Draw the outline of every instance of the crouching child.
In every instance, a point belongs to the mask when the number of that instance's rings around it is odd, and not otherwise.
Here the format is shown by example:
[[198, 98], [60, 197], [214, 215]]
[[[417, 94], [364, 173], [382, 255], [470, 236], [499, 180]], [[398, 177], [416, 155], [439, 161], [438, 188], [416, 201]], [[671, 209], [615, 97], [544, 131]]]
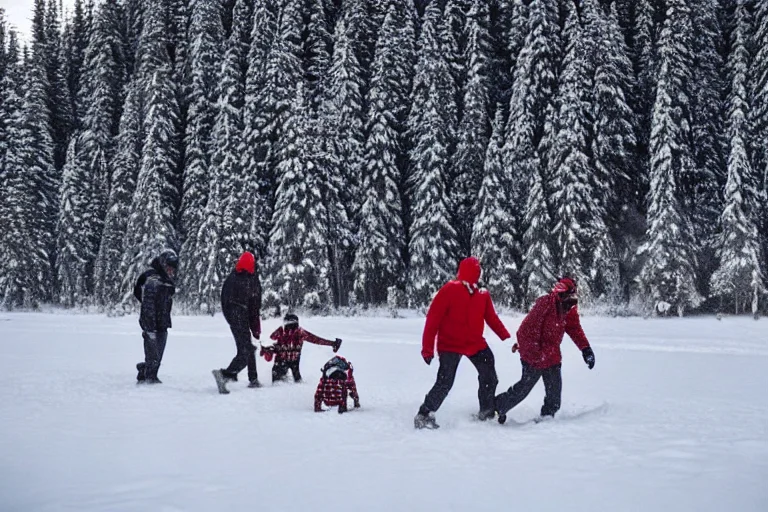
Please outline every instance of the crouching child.
[[323, 412], [322, 404], [331, 407], [338, 406], [338, 410], [339, 414], [349, 411], [348, 410], [347, 398], [351, 397], [355, 408], [360, 408], [360, 401], [353, 374], [353, 367], [346, 359], [340, 356], [335, 356], [326, 363], [321, 370], [322, 374], [315, 394], [314, 405], [315, 412]]
[[289, 370], [291, 371], [295, 382], [301, 382], [300, 363], [301, 353], [304, 341], [318, 345], [331, 346], [335, 354], [339, 349], [343, 340], [336, 338], [334, 342], [321, 338], [304, 329], [299, 326], [299, 320], [297, 315], [290, 313], [285, 315], [283, 325], [277, 329], [269, 336], [275, 343], [270, 346], [262, 346], [260, 353], [269, 363], [274, 356], [274, 362], [272, 370], [272, 382], [284, 380]]

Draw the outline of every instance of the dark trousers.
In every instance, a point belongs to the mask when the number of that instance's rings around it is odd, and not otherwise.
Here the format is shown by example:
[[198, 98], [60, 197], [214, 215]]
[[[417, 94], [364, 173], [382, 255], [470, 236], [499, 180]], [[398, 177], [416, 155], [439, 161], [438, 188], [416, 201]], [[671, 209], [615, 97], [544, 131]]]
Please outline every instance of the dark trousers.
[[[426, 396], [422, 408], [432, 412], [437, 411], [447, 396], [454, 383], [456, 373], [462, 354], [450, 352], [443, 352], [439, 354], [440, 364], [437, 375], [436, 383]], [[468, 358], [477, 369], [479, 385], [478, 393], [480, 412], [493, 410], [494, 404], [494, 395], [498, 381], [495, 369], [495, 361], [491, 349], [487, 348]]]
[[247, 366], [249, 382], [257, 379], [257, 370], [255, 356], [255, 348], [251, 342], [251, 333], [248, 326], [242, 327], [240, 326], [230, 325], [231, 330], [235, 340], [237, 351], [236, 355], [226, 369], [222, 371], [223, 375], [230, 380], [237, 380], [237, 374]]
[[561, 405], [562, 377], [560, 364], [544, 369], [537, 369], [522, 361], [522, 375], [520, 380], [506, 391], [496, 396], [496, 408], [500, 414], [505, 414], [527, 397], [540, 378], [542, 378], [545, 386], [545, 397], [541, 412], [541, 416], [553, 416], [559, 409]]
[[302, 377], [300, 373], [300, 360], [298, 359], [294, 361], [277, 361], [273, 364], [272, 371], [272, 382], [284, 380], [289, 370], [291, 371], [295, 382], [302, 382]]
[[151, 339], [146, 331], [142, 332], [145, 357], [144, 365], [136, 365], [139, 372], [137, 380], [156, 379], [166, 345], [168, 332], [164, 330], [156, 332], [155, 340]]

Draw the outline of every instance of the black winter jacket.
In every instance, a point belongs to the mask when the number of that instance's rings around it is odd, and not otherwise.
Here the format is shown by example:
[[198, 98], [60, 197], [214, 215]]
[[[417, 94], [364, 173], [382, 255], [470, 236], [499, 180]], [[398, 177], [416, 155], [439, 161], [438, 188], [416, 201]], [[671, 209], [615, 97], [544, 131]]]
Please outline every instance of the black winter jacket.
[[142, 330], [148, 332], [163, 331], [172, 327], [171, 318], [171, 311], [173, 303], [172, 297], [175, 293], [175, 285], [172, 279], [167, 275], [158, 258], [151, 262], [152, 268], [141, 276], [146, 278], [141, 289], [141, 309], [139, 321]]
[[244, 330], [250, 329], [254, 337], [259, 338], [261, 333], [260, 318], [260, 312], [262, 300], [262, 292], [258, 274], [251, 274], [247, 272], [232, 271], [223, 283], [221, 295], [221, 304], [223, 314], [230, 326]]

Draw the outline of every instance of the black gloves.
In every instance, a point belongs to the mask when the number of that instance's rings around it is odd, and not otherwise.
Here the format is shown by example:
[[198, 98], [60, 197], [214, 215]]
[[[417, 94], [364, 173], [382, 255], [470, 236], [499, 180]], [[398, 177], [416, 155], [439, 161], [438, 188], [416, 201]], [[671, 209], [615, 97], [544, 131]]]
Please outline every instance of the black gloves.
[[422, 356], [424, 360], [427, 365], [430, 365], [433, 359], [433, 356]]
[[590, 346], [584, 349], [582, 351], [583, 358], [589, 369], [593, 368], [595, 364], [595, 356], [593, 351]]
[[335, 353], [339, 350], [339, 349], [342, 343], [342, 341], [340, 338], [336, 338], [332, 346], [334, 354]]

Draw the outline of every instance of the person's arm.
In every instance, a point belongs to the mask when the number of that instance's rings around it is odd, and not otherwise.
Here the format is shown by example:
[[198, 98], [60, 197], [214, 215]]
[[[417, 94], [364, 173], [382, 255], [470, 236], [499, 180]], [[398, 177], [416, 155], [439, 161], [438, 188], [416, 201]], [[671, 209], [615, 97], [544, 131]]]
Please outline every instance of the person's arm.
[[574, 307], [567, 313], [566, 318], [565, 331], [580, 350], [583, 350], [590, 347], [588, 340], [580, 324], [580, 318], [576, 307]]
[[160, 295], [158, 290], [159, 284], [158, 279], [154, 276], [150, 276], [145, 283], [143, 289], [141, 307], [141, 318], [143, 322], [142, 329], [147, 332], [156, 332], [157, 328], [157, 317], [159, 313], [159, 309], [158, 300]]
[[249, 313], [249, 323], [253, 336], [259, 340], [261, 333], [260, 312], [262, 300], [262, 292], [258, 275], [254, 276], [255, 281], [253, 293], [250, 298]]
[[444, 285], [438, 292], [432, 302], [427, 313], [422, 339], [422, 349], [421, 353], [423, 358], [430, 361], [434, 356], [435, 340], [441, 323], [449, 308], [449, 301], [448, 290]]
[[310, 332], [300, 327], [300, 331], [301, 339], [306, 342], [312, 343], [317, 345], [328, 346], [334, 346], [335, 344], [334, 342], [317, 336]]
[[496, 313], [490, 294], [487, 294], [487, 299], [485, 311], [485, 320], [488, 325], [499, 338], [503, 341], [511, 337], [510, 334]]

